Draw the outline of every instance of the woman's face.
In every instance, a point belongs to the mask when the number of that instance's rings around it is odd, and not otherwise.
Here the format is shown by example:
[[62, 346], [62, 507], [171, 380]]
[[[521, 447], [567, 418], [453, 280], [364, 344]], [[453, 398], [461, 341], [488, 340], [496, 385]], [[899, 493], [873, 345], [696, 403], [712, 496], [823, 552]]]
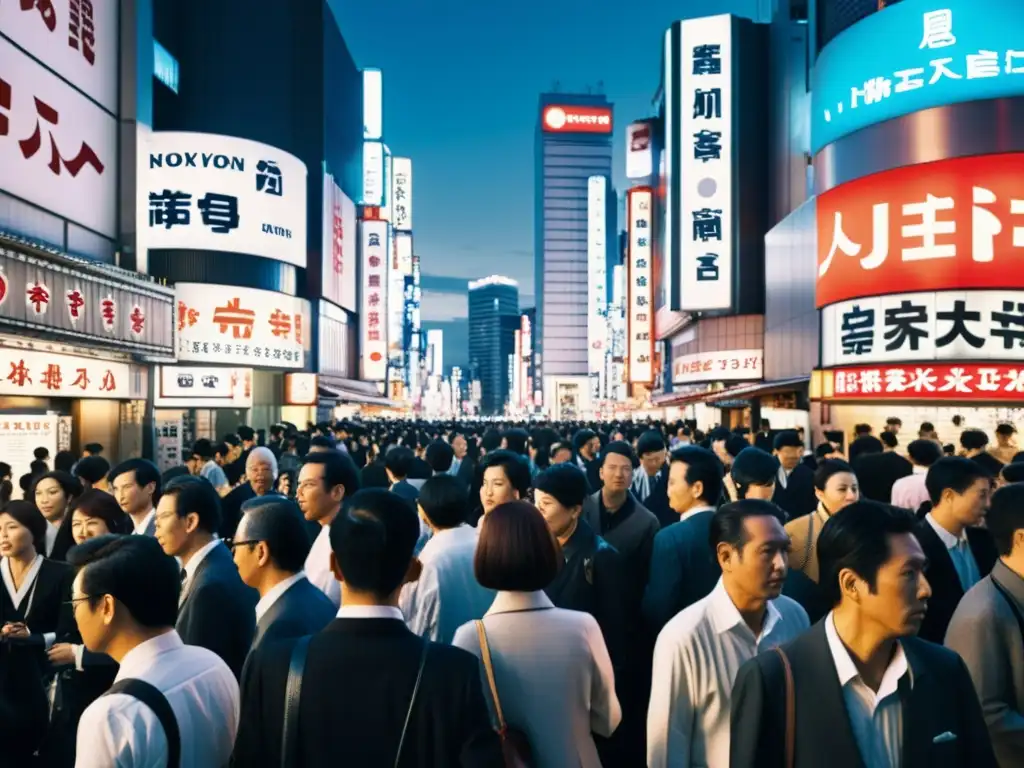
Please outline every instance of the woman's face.
[[554, 536], [561, 541], [574, 530], [582, 507], [578, 506], [570, 508], [563, 506], [553, 495], [535, 489], [535, 498], [536, 506], [543, 516], [549, 528]]
[[46, 478], [37, 483], [35, 490], [35, 504], [46, 519], [53, 523], [59, 522], [64, 515], [67, 505], [67, 498], [62, 487], [56, 479]]
[[502, 504], [517, 500], [520, 496], [508, 478], [503, 466], [497, 465], [485, 469], [480, 492], [481, 505], [485, 514], [489, 513]]
[[854, 474], [847, 472], [838, 472], [828, 478], [824, 491], [815, 489], [816, 496], [825, 507], [829, 513], [834, 514], [849, 505], [855, 502], [860, 498], [859, 485]]
[[11, 515], [0, 513], [0, 556], [16, 558], [22, 558], [34, 552], [34, 546], [33, 537], [29, 529], [14, 519]]
[[106, 523], [103, 519], [96, 517], [91, 517], [78, 510], [73, 513], [72, 520], [72, 534], [75, 545], [80, 544], [89, 539], [110, 533], [110, 531]]

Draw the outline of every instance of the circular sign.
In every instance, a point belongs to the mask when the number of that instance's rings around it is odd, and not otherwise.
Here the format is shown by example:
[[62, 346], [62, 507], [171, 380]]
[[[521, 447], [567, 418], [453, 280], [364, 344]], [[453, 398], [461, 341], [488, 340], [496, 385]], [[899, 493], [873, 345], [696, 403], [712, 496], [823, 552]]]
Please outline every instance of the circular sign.
[[559, 107], [549, 107], [545, 112], [544, 117], [544, 121], [547, 126], [554, 130], [559, 130], [564, 127], [567, 121], [567, 117], [565, 111]]

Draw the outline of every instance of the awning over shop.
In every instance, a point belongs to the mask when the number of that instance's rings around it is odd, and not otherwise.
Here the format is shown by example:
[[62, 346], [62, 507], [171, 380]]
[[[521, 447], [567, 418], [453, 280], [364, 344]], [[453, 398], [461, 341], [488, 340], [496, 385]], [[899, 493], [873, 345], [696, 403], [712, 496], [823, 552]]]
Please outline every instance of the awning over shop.
[[725, 401], [750, 400], [769, 395], [792, 391], [809, 383], [809, 377], [796, 377], [794, 378], [763, 382], [755, 382], [739, 385], [709, 393], [706, 402], [710, 405]]
[[327, 380], [322, 377], [317, 391], [322, 400], [389, 407], [393, 405], [391, 401], [378, 393], [375, 383], [335, 378]]
[[719, 394], [722, 390], [712, 391], [703, 389], [698, 391], [675, 391], [653, 396], [652, 399], [653, 404], [660, 407], [673, 406], [679, 406], [701, 402], [712, 396]]

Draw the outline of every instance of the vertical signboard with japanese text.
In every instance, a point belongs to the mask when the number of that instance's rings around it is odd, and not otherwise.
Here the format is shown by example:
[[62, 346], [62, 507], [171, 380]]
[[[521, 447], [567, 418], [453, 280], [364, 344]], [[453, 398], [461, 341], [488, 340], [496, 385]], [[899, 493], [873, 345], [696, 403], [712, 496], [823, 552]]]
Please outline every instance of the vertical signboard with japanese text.
[[679, 159], [680, 266], [680, 310], [687, 311], [730, 309], [732, 305], [734, 249], [733, 157], [732, 18], [730, 14], [683, 20], [680, 89], [681, 109]]
[[412, 231], [412, 162], [409, 158], [399, 157], [394, 157], [392, 161], [391, 204], [390, 208], [392, 225], [396, 231]]
[[368, 381], [387, 381], [388, 349], [387, 338], [388, 324], [387, 311], [388, 289], [387, 283], [389, 259], [386, 248], [388, 223], [381, 221], [361, 221], [360, 226], [360, 258], [362, 266], [362, 286], [360, 312], [361, 335], [360, 348], [360, 379]]
[[653, 191], [648, 187], [631, 189], [627, 195], [628, 227], [628, 241], [627, 340], [628, 378], [630, 383], [652, 383], [654, 376], [653, 361], [654, 357], [651, 224], [652, 218]]
[[357, 309], [356, 298], [357, 279], [356, 258], [357, 245], [356, 230], [357, 213], [355, 204], [340, 189], [331, 174], [325, 172], [323, 187], [322, 275], [322, 297], [354, 313]]
[[587, 260], [588, 280], [587, 330], [588, 352], [588, 369], [593, 380], [595, 400], [601, 396], [597, 389], [599, 380], [598, 373], [602, 368], [607, 346], [607, 208], [608, 181], [605, 176], [595, 175], [588, 178], [588, 199], [587, 210], [588, 232]]
[[531, 323], [528, 314], [522, 314], [520, 321], [521, 365], [521, 381], [523, 382], [521, 398], [521, 406], [532, 409], [534, 397], [534, 386], [531, 371], [531, 363], [533, 355], [532, 332]]
[[378, 141], [366, 141], [363, 145], [363, 174], [362, 205], [379, 207], [385, 204], [384, 185], [384, 157], [382, 144]]
[[387, 145], [383, 145], [383, 150], [384, 160], [383, 164], [384, 168], [384, 177], [383, 204], [380, 208], [378, 219], [390, 222], [392, 219], [392, 208], [391, 208], [393, 184], [392, 185], [393, 172], [393, 160], [392, 155]]
[[640, 121], [629, 124], [626, 133], [626, 178], [631, 179], [646, 179], [653, 175], [654, 169], [653, 136], [653, 126], [651, 121]]

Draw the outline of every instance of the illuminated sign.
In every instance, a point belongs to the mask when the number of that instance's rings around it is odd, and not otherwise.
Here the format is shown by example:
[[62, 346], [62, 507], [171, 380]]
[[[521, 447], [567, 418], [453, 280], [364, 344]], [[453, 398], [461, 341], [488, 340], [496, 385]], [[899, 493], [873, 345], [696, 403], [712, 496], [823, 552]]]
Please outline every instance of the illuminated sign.
[[362, 204], [369, 206], [385, 206], [384, 193], [384, 161], [382, 144], [378, 141], [366, 141], [363, 145], [363, 179]]
[[912, 400], [1021, 401], [1024, 397], [1024, 364], [969, 364], [897, 365], [834, 369], [821, 372], [821, 400]]
[[378, 69], [365, 69], [363, 73], [363, 117], [364, 127], [363, 136], [364, 140], [378, 141], [382, 138], [383, 116], [382, 85], [382, 72]]
[[588, 365], [593, 377], [602, 369], [608, 342], [607, 323], [607, 194], [608, 182], [605, 176], [591, 176], [588, 180], [588, 257], [587, 261], [588, 279], [587, 335], [588, 347]]
[[362, 286], [360, 319], [361, 331], [360, 358], [360, 379], [368, 381], [385, 381], [387, 377], [388, 354], [387, 343], [387, 298], [388, 294], [387, 223], [378, 221], [364, 221], [360, 223], [361, 237]]
[[649, 120], [631, 123], [626, 130], [626, 178], [631, 179], [645, 179], [653, 175], [653, 125]]
[[649, 383], [653, 381], [654, 334], [653, 282], [651, 230], [653, 193], [650, 188], [633, 188], [627, 194], [627, 209], [629, 214], [628, 229], [627, 353], [628, 361], [628, 378], [631, 383]]
[[391, 204], [390, 209], [392, 225], [396, 231], [407, 231], [412, 230], [412, 161], [408, 158], [396, 157], [392, 159]]
[[330, 173], [325, 172], [323, 185], [322, 256], [321, 280], [323, 297], [350, 311], [356, 312], [357, 277], [356, 260], [357, 245], [356, 230], [357, 213], [355, 204], [343, 193]]
[[962, 102], [1007, 97], [1024, 93], [1024, 43], [1019, 32], [1024, 26], [1024, 4], [1017, 0], [922, 0], [895, 3], [863, 19], [834, 38], [819, 54], [813, 71], [811, 93], [812, 125], [811, 148], [814, 153], [840, 138], [864, 127], [933, 107]]
[[542, 115], [542, 129], [546, 132], [571, 133], [593, 133], [610, 134], [613, 129], [612, 111], [611, 107], [574, 106], [568, 105], [551, 105], [544, 108]]

